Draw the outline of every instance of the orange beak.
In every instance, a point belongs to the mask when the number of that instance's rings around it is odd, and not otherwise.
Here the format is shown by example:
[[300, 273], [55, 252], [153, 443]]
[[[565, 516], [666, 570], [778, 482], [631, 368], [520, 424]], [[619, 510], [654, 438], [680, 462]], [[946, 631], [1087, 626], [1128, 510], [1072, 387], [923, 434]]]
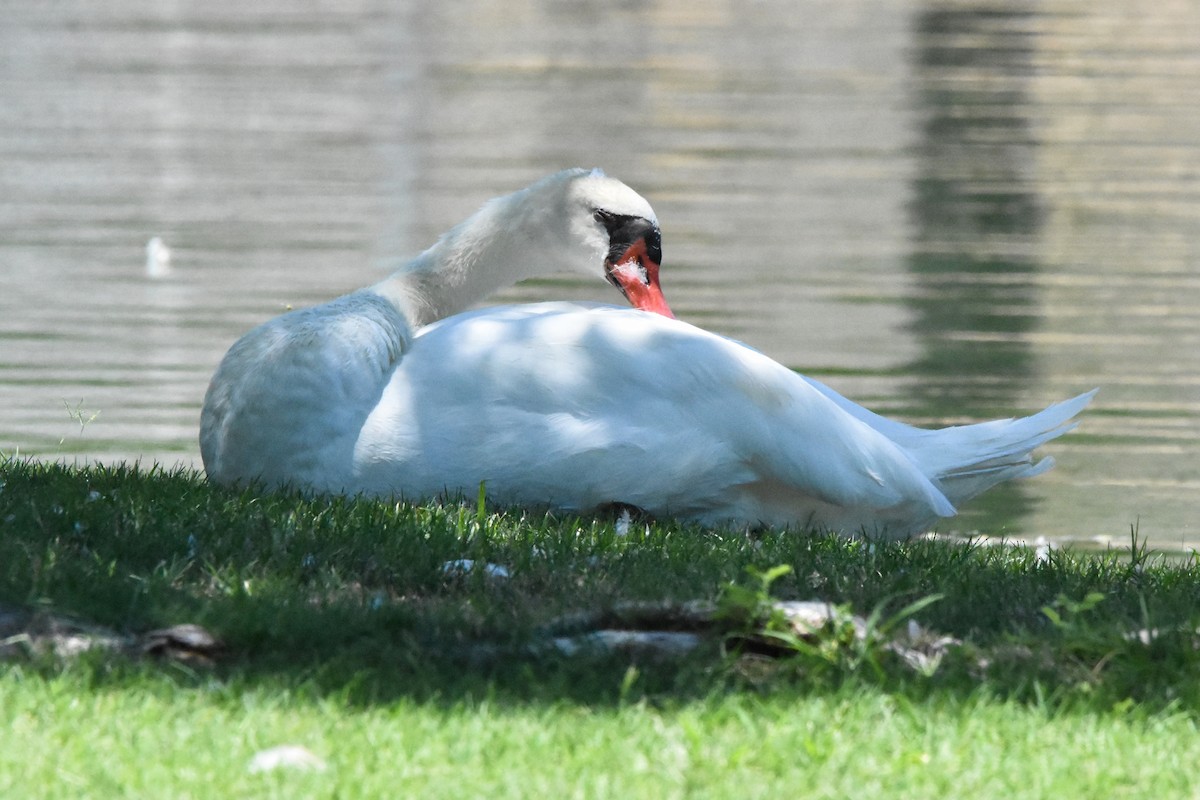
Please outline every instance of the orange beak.
[[616, 259], [607, 259], [605, 266], [607, 279], [616, 286], [633, 306], [639, 309], [659, 314], [669, 318], [675, 318], [666, 301], [659, 282], [659, 262], [652, 257], [644, 237], [639, 237]]

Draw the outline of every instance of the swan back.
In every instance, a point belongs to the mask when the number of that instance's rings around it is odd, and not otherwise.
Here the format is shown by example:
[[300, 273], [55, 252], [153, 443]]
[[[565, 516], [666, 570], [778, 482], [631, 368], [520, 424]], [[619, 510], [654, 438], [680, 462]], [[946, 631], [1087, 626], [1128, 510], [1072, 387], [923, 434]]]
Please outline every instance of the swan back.
[[357, 486], [369, 493], [423, 497], [449, 492], [470, 494], [484, 481], [490, 497], [501, 504], [544, 505], [583, 511], [611, 502], [625, 502], [661, 514], [720, 524], [814, 525], [851, 530], [893, 517], [930, 519], [955, 513], [951, 504], [899, 446], [843, 410], [798, 375], [748, 347], [675, 320], [630, 309], [545, 303], [486, 309], [456, 316], [423, 329], [363, 428], [355, 456]]
[[362, 425], [384, 389], [389, 375], [412, 339], [407, 322], [392, 304], [369, 292], [356, 292], [317, 307], [292, 311], [255, 328], [236, 342], [219, 365], [206, 392], [200, 427], [201, 453], [209, 479], [224, 485], [260, 481], [269, 486], [321, 487], [328, 491], [354, 491], [350, 478], [354, 444]]

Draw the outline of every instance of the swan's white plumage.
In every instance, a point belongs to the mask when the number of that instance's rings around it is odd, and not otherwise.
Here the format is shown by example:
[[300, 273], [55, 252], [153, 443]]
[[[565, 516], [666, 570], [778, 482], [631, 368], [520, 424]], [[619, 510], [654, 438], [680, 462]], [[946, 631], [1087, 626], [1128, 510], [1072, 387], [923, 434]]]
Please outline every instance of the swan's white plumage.
[[[1033, 446], [1066, 430], [1067, 421], [1091, 398], [1089, 394], [1030, 418], [928, 432], [882, 419], [747, 347], [680, 322], [630, 309], [548, 303], [487, 309], [456, 316], [422, 330], [364, 426], [355, 455], [354, 488], [374, 494], [408, 493], [421, 498], [447, 491], [469, 494], [484, 481], [490, 497], [501, 504], [540, 505], [583, 511], [611, 502], [627, 503], [663, 515], [715, 524], [814, 525], [847, 531], [910, 535], [955, 512], [955, 505], [995, 483], [1036, 470], [1028, 455]], [[901, 434], [907, 448], [887, 435]]]
[[558, 303], [490, 308], [447, 317], [502, 282], [553, 270], [558, 262], [584, 269], [604, 258], [609, 244], [592, 220], [597, 206], [653, 220], [649, 205], [625, 186], [600, 174], [572, 170], [490, 203], [387, 282], [316, 307], [284, 315], [253, 330], [232, 347], [211, 382], [201, 420], [201, 448], [208, 474], [215, 482], [296, 486], [311, 491], [425, 498], [449, 493], [473, 496], [482, 482], [493, 502], [587, 511], [612, 502], [638, 506], [655, 514], [715, 524], [811, 525], [844, 531], [909, 536], [956, 512], [957, 505], [1000, 481], [1039, 473], [1050, 461], [1033, 462], [1029, 451], [1073, 427], [1072, 419], [1092, 398], [1088, 393], [1027, 418], [928, 431], [880, 417], [747, 347], [664, 316], [631, 309]]
[[948, 514], [954, 511], [899, 447], [843, 412], [800, 377], [753, 350], [684, 323], [634, 310], [569, 304], [538, 304], [485, 310], [457, 316], [422, 330], [365, 424], [356, 453], [355, 487], [384, 495], [399, 487], [417, 497], [471, 489], [486, 481], [489, 496], [500, 503], [541, 504], [581, 511], [612, 502], [628, 503], [655, 513], [716, 523], [726, 522], [835, 524], [832, 508], [894, 509], [906, 506]]
[[274, 486], [284, 485], [351, 490], [350, 484], [334, 487], [335, 477], [352, 474], [353, 456], [361, 427], [377, 403], [412, 336], [406, 320], [393, 305], [372, 292], [353, 293], [317, 307], [295, 311], [265, 323], [238, 341], [228, 352], [211, 381], [202, 413], [200, 445], [209, 478], [226, 485], [256, 480]]

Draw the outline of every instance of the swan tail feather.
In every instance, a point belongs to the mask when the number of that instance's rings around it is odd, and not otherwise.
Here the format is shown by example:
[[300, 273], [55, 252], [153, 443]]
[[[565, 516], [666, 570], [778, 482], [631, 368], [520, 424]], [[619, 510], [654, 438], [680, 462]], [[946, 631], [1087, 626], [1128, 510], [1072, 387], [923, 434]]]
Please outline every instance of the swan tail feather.
[[1078, 424], [1075, 418], [1092, 400], [1097, 390], [1093, 390], [1049, 407], [1028, 417], [994, 421], [931, 431], [928, 441], [922, 443], [920, 460], [934, 481], [955, 505], [959, 505], [997, 484], [1011, 479], [1034, 477], [1053, 468], [1054, 460], [1048, 457], [1035, 460], [1032, 454], [1036, 448], [1074, 429]]

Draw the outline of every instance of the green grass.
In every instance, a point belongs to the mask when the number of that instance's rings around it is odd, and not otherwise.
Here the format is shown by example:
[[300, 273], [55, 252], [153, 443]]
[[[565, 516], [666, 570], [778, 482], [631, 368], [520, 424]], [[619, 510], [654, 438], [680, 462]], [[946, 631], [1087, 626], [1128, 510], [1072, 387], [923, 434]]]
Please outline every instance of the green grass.
[[[0, 460], [0, 605], [42, 609], [131, 634], [182, 622], [200, 623], [224, 639], [226, 652], [213, 667], [95, 652], [71, 660], [28, 656], [0, 663], [0, 796], [313, 797], [732, 797], [1195, 796], [1200, 714], [1200, 570], [1194, 561], [1166, 560], [1141, 550], [1085, 555], [929, 542], [869, 543], [795, 532], [713, 532], [667, 524], [637, 525], [620, 537], [611, 522], [477, 511], [474, 503], [437, 507], [218, 490], [192, 472], [130, 467], [84, 469]], [[769, 665], [713, 645], [682, 659], [558, 656], [533, 648], [547, 624], [566, 613], [607, 609], [624, 600], [765, 599], [753, 573], [790, 566], [769, 588], [778, 599], [823, 599], [886, 618], [923, 597], [943, 596], [914, 615], [921, 625], [960, 640], [931, 675], [917, 673], [888, 657], [880, 641], [810, 647]], [[325, 771], [249, 773], [255, 752], [280, 744], [301, 744], [328, 762]], [[445, 573], [444, 563], [463, 558], [506, 565], [510, 580]], [[1155, 628], [1148, 644], [1129, 634]]]
[[[1055, 713], [992, 700], [931, 700], [919, 704], [868, 687], [819, 695], [729, 693], [665, 707], [649, 702], [592, 706], [565, 702], [521, 703], [476, 697], [438, 703], [406, 699], [354, 709], [334, 698], [227, 682], [184, 689], [168, 680], [145, 677], [132, 686], [90, 688], [75, 675], [5, 682], [0, 713], [8, 744], [0, 754], [0, 791], [6, 797], [125, 796], [164, 797], [698, 797], [1184, 797], [1195, 791], [1194, 767], [1200, 751], [1193, 722], [1184, 714], [1153, 717]], [[255, 751], [282, 741], [301, 742], [329, 761], [325, 772], [252, 775], [244, 768]]]

